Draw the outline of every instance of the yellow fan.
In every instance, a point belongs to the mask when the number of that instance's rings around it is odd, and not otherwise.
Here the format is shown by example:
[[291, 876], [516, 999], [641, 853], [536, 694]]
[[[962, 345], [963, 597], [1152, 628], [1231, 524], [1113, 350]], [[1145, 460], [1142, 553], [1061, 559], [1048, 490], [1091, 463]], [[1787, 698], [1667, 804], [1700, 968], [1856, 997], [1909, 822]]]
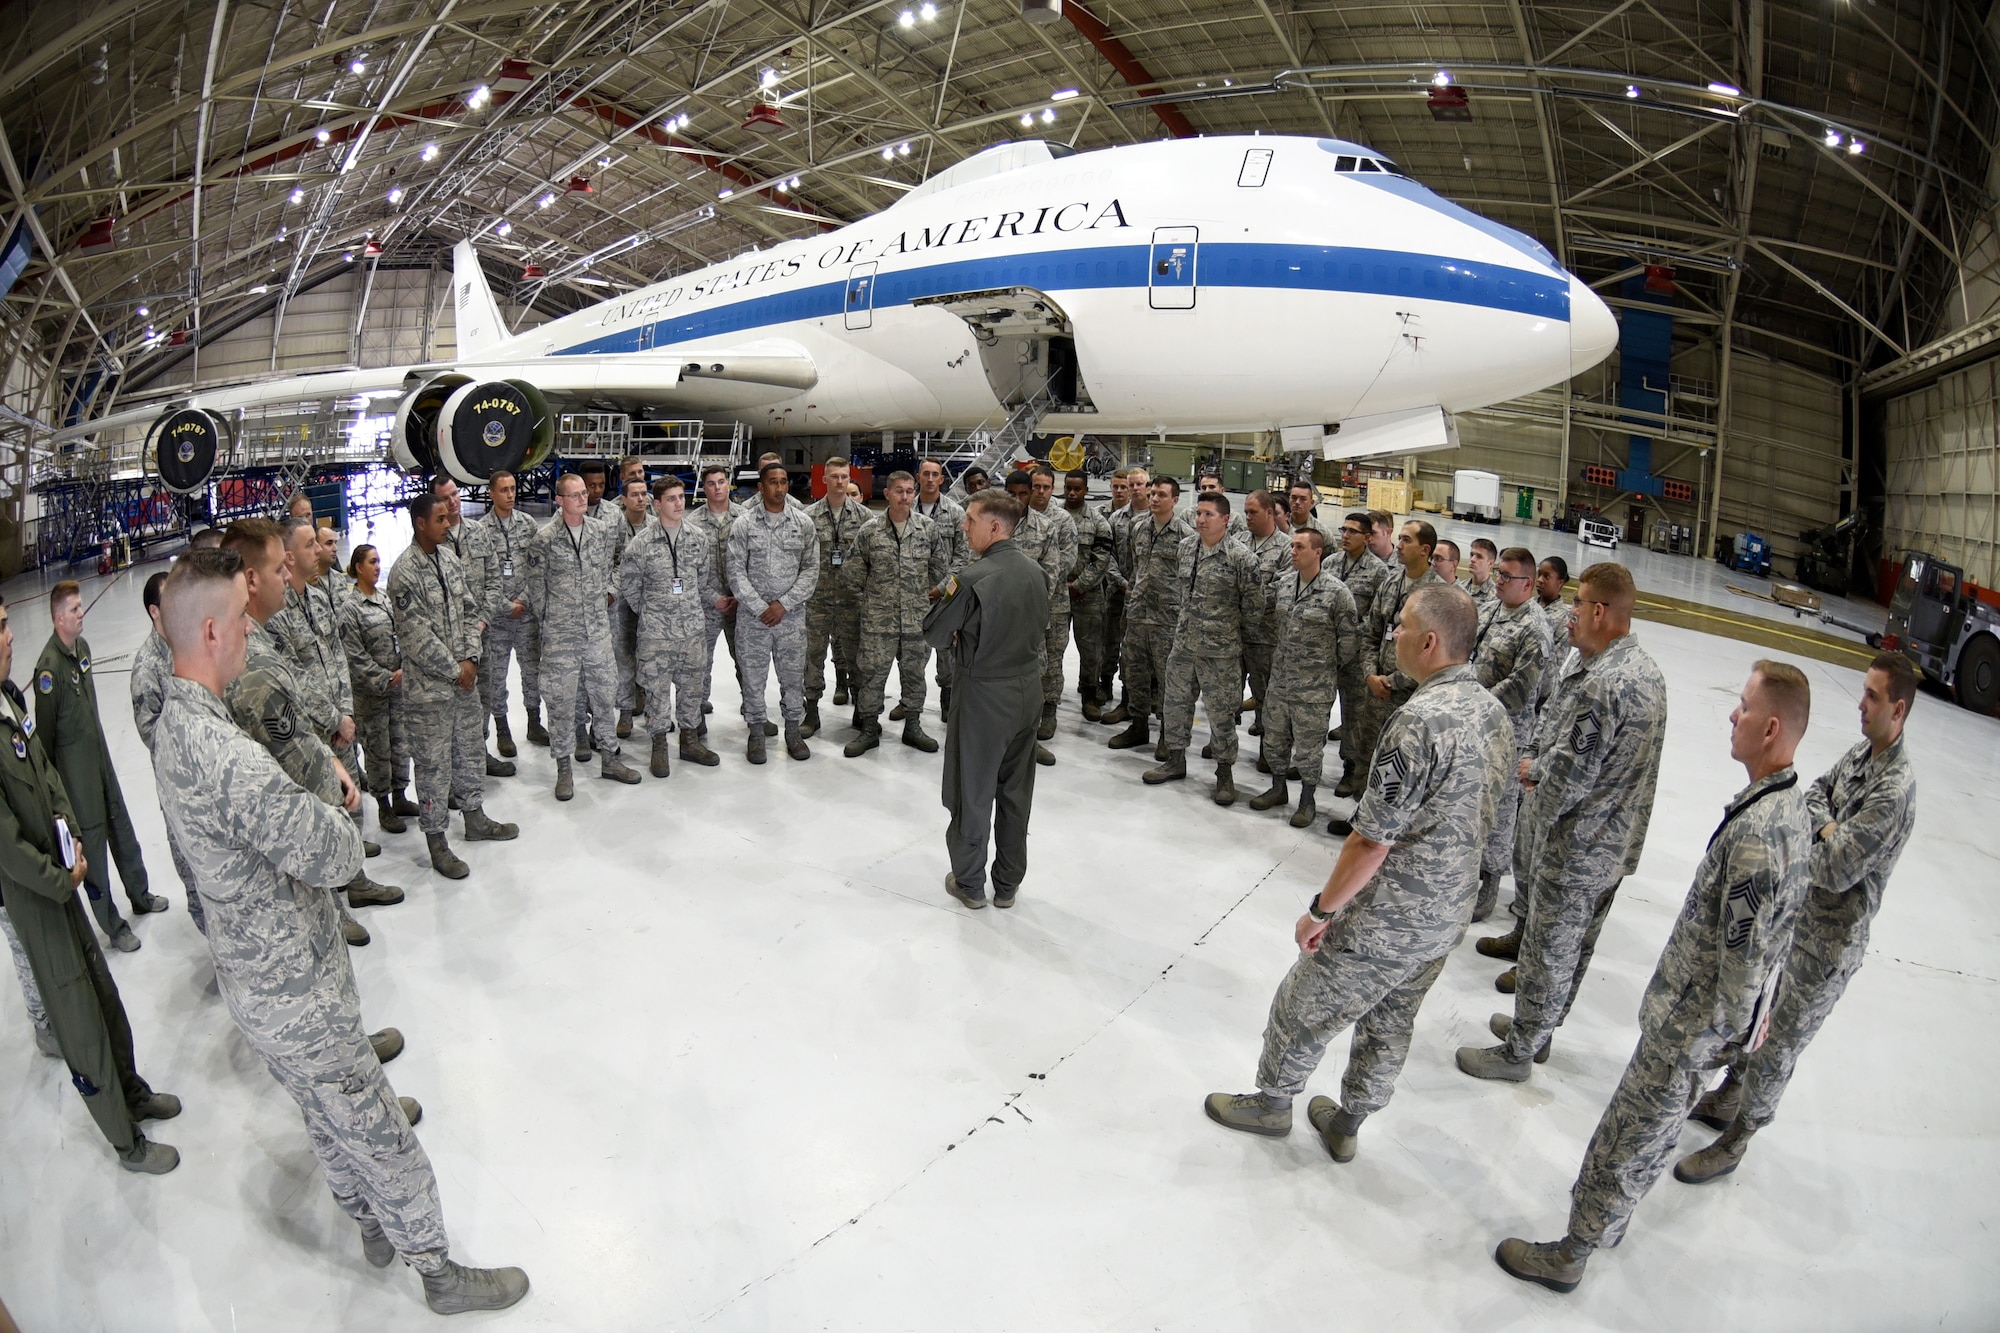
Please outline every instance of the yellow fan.
[[1050, 466], [1059, 472], [1067, 472], [1082, 466], [1085, 458], [1085, 448], [1077, 436], [1065, 435], [1054, 439], [1049, 449], [1048, 460]]

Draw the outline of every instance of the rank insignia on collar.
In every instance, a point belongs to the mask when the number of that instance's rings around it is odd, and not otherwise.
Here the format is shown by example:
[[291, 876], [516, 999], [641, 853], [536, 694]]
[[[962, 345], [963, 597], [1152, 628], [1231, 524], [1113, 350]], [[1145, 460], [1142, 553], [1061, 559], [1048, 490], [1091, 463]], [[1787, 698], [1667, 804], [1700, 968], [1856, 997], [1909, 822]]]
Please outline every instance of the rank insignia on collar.
[[90, 670], [90, 657], [86, 654], [79, 659], [79, 665], [81, 673], [87, 674]]
[[26, 760], [27, 756], [27, 741], [25, 736], [18, 732], [13, 737], [13, 748], [18, 759]]
[[22, 730], [27, 736], [32, 737], [35, 731], [35, 722], [32, 715], [24, 714], [22, 718]]
[[43, 695], [52, 693], [54, 686], [54, 677], [52, 672], [48, 670], [43, 670], [36, 676], [36, 687]]

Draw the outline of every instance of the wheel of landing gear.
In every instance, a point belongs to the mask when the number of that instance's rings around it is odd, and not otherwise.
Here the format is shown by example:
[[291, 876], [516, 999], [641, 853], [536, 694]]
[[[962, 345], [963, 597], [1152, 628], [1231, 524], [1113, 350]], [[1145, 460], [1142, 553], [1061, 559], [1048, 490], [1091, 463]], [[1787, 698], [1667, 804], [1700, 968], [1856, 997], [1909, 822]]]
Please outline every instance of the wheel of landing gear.
[[1969, 710], [1981, 713], [1991, 713], [2000, 707], [2000, 640], [1989, 634], [1980, 634], [1969, 640], [1961, 652], [1954, 676], [1953, 688], [1957, 703]]

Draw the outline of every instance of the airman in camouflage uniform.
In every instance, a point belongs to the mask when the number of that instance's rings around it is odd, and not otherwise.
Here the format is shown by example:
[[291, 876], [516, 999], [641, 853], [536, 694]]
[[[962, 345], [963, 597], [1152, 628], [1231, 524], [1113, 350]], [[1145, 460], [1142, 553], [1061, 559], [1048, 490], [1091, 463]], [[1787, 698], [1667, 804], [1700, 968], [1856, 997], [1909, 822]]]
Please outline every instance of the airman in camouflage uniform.
[[931, 650], [922, 630], [932, 594], [948, 578], [947, 544], [930, 519], [914, 512], [915, 479], [900, 470], [887, 479], [888, 508], [861, 531], [841, 575], [860, 614], [859, 653], [855, 686], [860, 735], [845, 747], [846, 757], [858, 757], [879, 745], [886, 682], [892, 662], [898, 671], [904, 720], [903, 744], [934, 754], [939, 744], [924, 731], [921, 720], [926, 691], [924, 676]]
[[[549, 714], [548, 728], [557, 765], [556, 800], [570, 800], [573, 793], [572, 758], [587, 759], [593, 736], [597, 752], [602, 755], [601, 777], [629, 784], [639, 782], [639, 775], [622, 762], [613, 724], [617, 679], [608, 613], [617, 575], [614, 556], [617, 536], [609, 523], [586, 520], [581, 509], [585, 495], [582, 479], [571, 473], [557, 480], [558, 513], [542, 527], [529, 547], [526, 586], [527, 601], [542, 630], [541, 678]], [[595, 725], [587, 728], [578, 713], [579, 690], [587, 693]]]
[[[1292, 535], [1276, 526], [1277, 502], [1267, 491], [1257, 490], [1244, 500], [1244, 528], [1236, 538], [1250, 553], [1257, 566], [1263, 590], [1262, 612], [1243, 626], [1243, 670], [1249, 681], [1250, 696], [1258, 701], [1259, 719], [1256, 730], [1265, 733], [1263, 701], [1268, 692], [1273, 655], [1280, 628], [1275, 599], [1276, 589], [1280, 576], [1292, 568]], [[1258, 528], [1269, 529], [1259, 537]]]
[[[937, 540], [944, 546], [947, 577], [962, 570], [972, 557], [963, 529], [966, 509], [944, 492], [944, 468], [937, 460], [925, 459], [918, 466], [918, 498], [912, 509], [932, 521]], [[941, 712], [948, 714], [953, 667], [952, 653], [939, 651], [935, 656], [935, 679], [940, 691]]]
[[[727, 572], [728, 532], [731, 522], [743, 509], [728, 499], [729, 468], [713, 464], [704, 467], [701, 476], [702, 502], [690, 511], [687, 522], [709, 538], [715, 564], [713, 575], [719, 596], [707, 612], [706, 631], [707, 674], [703, 688], [703, 699], [712, 697], [712, 677], [718, 635], [726, 642], [733, 670], [737, 663], [736, 634], [737, 604]], [[707, 726], [704, 720], [701, 729], [705, 740]]]
[[[1620, 1243], [1633, 1211], [1669, 1163], [1707, 1070], [1753, 1053], [1762, 1041], [1798, 916], [1810, 886], [1812, 837], [1806, 798], [1790, 760], [1806, 725], [1810, 691], [1805, 676], [1790, 664], [1759, 662], [1733, 716], [1732, 753], [1751, 774], [1751, 782], [1727, 803], [1641, 1002], [1639, 1043], [1590, 1141], [1573, 1192], [1568, 1232], [1561, 1240], [1537, 1245], [1511, 1238], [1499, 1246], [1495, 1260], [1511, 1275], [1561, 1291], [1574, 1290], [1592, 1251]], [[1777, 697], [1782, 689], [1791, 692], [1790, 705]], [[1495, 1028], [1506, 1026], [1505, 1015], [1495, 1015]]]
[[709, 617], [722, 593], [716, 582], [717, 565], [709, 529], [684, 520], [685, 490], [679, 478], [668, 476], [653, 483], [656, 519], [628, 544], [620, 565], [620, 596], [637, 614], [635, 649], [638, 686], [645, 691], [651, 751], [649, 770], [660, 779], [670, 775], [669, 734], [678, 729], [682, 759], [710, 767], [720, 762], [700, 737], [710, 669]]
[[1044, 706], [1037, 734], [1038, 742], [1053, 738], [1057, 711], [1062, 693], [1063, 665], [1070, 638], [1071, 616], [1070, 583], [1078, 567], [1079, 536], [1075, 523], [1064, 507], [1052, 504], [1055, 487], [1055, 471], [1044, 462], [1031, 469], [1029, 504], [1031, 512], [1048, 533], [1043, 554], [1046, 567], [1055, 571], [1050, 591], [1051, 608], [1045, 643], [1043, 670]]
[[1397, 540], [1401, 567], [1388, 567], [1376, 589], [1366, 624], [1376, 660], [1376, 672], [1367, 679], [1358, 717], [1350, 720], [1343, 716], [1343, 739], [1359, 725], [1355, 753], [1361, 764], [1369, 761], [1376, 738], [1389, 715], [1406, 700], [1414, 690], [1414, 682], [1397, 669], [1393, 636], [1408, 598], [1419, 587], [1446, 582], [1430, 566], [1430, 551], [1436, 544], [1435, 532], [1428, 523], [1413, 520], [1405, 525]]
[[[342, 605], [342, 635], [353, 685], [356, 725], [367, 773], [367, 789], [375, 795], [380, 825], [385, 833], [398, 834], [406, 831], [405, 810], [397, 807], [409, 787], [411, 768], [401, 646], [387, 589], [377, 585], [367, 592], [355, 589]], [[380, 553], [367, 544], [356, 549], [356, 560], [371, 563], [379, 580]], [[413, 803], [404, 809], [420, 814]]]
[[1103, 688], [1106, 621], [1109, 593], [1113, 585], [1107, 575], [1113, 558], [1111, 522], [1086, 502], [1088, 482], [1085, 474], [1079, 469], [1064, 476], [1064, 513], [1077, 533], [1076, 570], [1068, 585], [1071, 626], [1079, 657], [1079, 691], [1086, 720], [1098, 721], [1110, 694]]
[[[1371, 651], [1382, 641], [1373, 621], [1373, 606], [1377, 591], [1396, 571], [1374, 554], [1368, 544], [1370, 520], [1365, 510], [1347, 513], [1337, 536], [1339, 556], [1329, 556], [1326, 562], [1332, 573], [1349, 588], [1360, 618], [1365, 650]], [[1357, 752], [1364, 731], [1360, 724], [1369, 698], [1364, 671], [1340, 683], [1341, 732], [1338, 752], [1343, 764], [1343, 777], [1336, 787], [1335, 796], [1346, 797], [1356, 795], [1365, 777], [1366, 756]]]
[[1108, 741], [1109, 749], [1135, 748], [1148, 742], [1151, 717], [1165, 686], [1165, 674], [1185, 585], [1176, 582], [1182, 544], [1194, 536], [1192, 527], [1173, 511], [1179, 494], [1179, 482], [1167, 476], [1150, 483], [1151, 508], [1135, 514], [1130, 523], [1131, 556], [1127, 575], [1126, 634], [1122, 652], [1122, 667], [1127, 679], [1128, 728]]
[[[1537, 606], [1546, 617], [1550, 632], [1549, 656], [1545, 663], [1539, 687], [1538, 710], [1554, 695], [1565, 673], [1573, 650], [1568, 637], [1570, 606], [1562, 596], [1569, 577], [1566, 562], [1560, 557], [1551, 556], [1544, 559], [1537, 568], [1535, 584]], [[1524, 915], [1524, 907], [1517, 915]]]
[[1387, 1103], [1407, 1054], [1417, 1010], [1468, 926], [1486, 827], [1506, 776], [1504, 711], [1464, 663], [1477, 622], [1468, 599], [1453, 589], [1427, 587], [1411, 601], [1399, 653], [1400, 668], [1422, 683], [1386, 726], [1353, 821], [1354, 829], [1327, 884], [1294, 930], [1303, 952], [1277, 990], [1266, 1026], [1255, 1095], [1208, 1097], [1207, 1114], [1225, 1126], [1273, 1136], [1290, 1132], [1292, 1099], [1302, 1091], [1332, 1038], [1352, 1023], [1355, 1031], [1339, 1104], [1315, 1097], [1307, 1115], [1337, 1162], [1351, 1159], [1361, 1121]]
[[240, 647], [230, 662], [232, 628], [243, 621], [243, 582], [210, 576], [184, 559], [167, 586], [164, 620], [190, 660], [170, 684], [157, 735], [153, 764], [167, 821], [189, 856], [210, 915], [209, 943], [222, 996], [243, 1035], [303, 1113], [310, 1142], [337, 1203], [361, 1226], [364, 1255], [379, 1268], [400, 1255], [424, 1277], [427, 1299], [440, 1312], [507, 1306], [526, 1294], [526, 1276], [517, 1270], [468, 1270], [450, 1262], [434, 1174], [362, 1028], [354, 979], [344, 949], [336, 947], [333, 898], [319, 886], [346, 882], [361, 869], [360, 833], [338, 808], [299, 786], [274, 759], [232, 724], [231, 712], [213, 692], [243, 661]]
[[1315, 540], [1317, 529], [1290, 534], [1291, 565], [1278, 576], [1275, 592], [1277, 636], [1265, 693], [1259, 696], [1265, 753], [1272, 778], [1270, 789], [1251, 800], [1251, 808], [1262, 811], [1282, 806], [1288, 801], [1287, 778], [1294, 770], [1303, 784], [1299, 805], [1291, 820], [1292, 827], [1307, 828], [1316, 815], [1316, 789], [1322, 780], [1328, 719], [1342, 680], [1362, 671], [1361, 624], [1350, 592], [1330, 571]]
[[825, 692], [824, 663], [830, 646], [835, 663], [837, 704], [852, 693], [860, 630], [860, 606], [843, 575], [860, 533], [872, 517], [863, 506], [850, 502], [845, 490], [850, 472], [845, 458], [831, 458], [822, 467], [828, 494], [804, 509], [816, 533], [819, 566], [813, 591], [806, 609], [803, 735], [811, 736], [820, 728], [819, 701]]
[[514, 776], [516, 766], [486, 753], [484, 746], [485, 729], [488, 721], [484, 704], [488, 689], [484, 683], [486, 631], [499, 584], [497, 555], [491, 547], [492, 530], [483, 525], [464, 522], [457, 483], [449, 477], [441, 475], [433, 478], [433, 491], [447, 507], [450, 523], [442, 544], [459, 559], [475, 613], [478, 654], [476, 664], [478, 697], [481, 701], [481, 760], [485, 776]]
[[[172, 670], [171, 651], [158, 629], [158, 599], [167, 574], [162, 570], [149, 578], [143, 595], [151, 626], [139, 648], [135, 651], [129, 686], [136, 729], [150, 754], [155, 726]], [[181, 850], [169, 836], [168, 847], [170, 858], [186, 894], [190, 918], [198, 929], [205, 931], [205, 923], [191, 871]]]
[[486, 683], [486, 703], [493, 719], [500, 756], [512, 760], [517, 752], [509, 727], [506, 693], [510, 656], [519, 660], [522, 693], [528, 721], [524, 739], [530, 745], [550, 744], [541, 716], [539, 623], [527, 609], [526, 594], [527, 553], [539, 527], [533, 518], [514, 507], [519, 484], [513, 472], [495, 472], [489, 487], [491, 507], [483, 522], [490, 530], [485, 535], [494, 575], [485, 655], [480, 668]]
[[814, 520], [802, 511], [787, 506], [789, 474], [781, 463], [769, 462], [760, 470], [758, 503], [737, 516], [730, 524], [726, 570], [739, 605], [738, 630], [741, 681], [749, 736], [745, 754], [751, 763], [764, 763], [767, 680], [774, 667], [778, 676], [787, 754], [801, 762], [811, 756], [800, 729], [805, 716], [805, 610], [814, 593], [821, 569], [821, 551]]
[[1865, 677], [1861, 710], [1865, 737], [1807, 789], [1805, 802], [1812, 834], [1809, 891], [1794, 928], [1767, 1040], [1757, 1051], [1736, 1054], [1724, 1083], [1697, 1103], [1692, 1117], [1726, 1132], [1713, 1145], [1676, 1165], [1676, 1177], [1688, 1183], [1701, 1183], [1734, 1171], [1754, 1134], [1769, 1124], [1798, 1061], [1863, 963], [1870, 930], [1889, 877], [1914, 827], [1915, 782], [1903, 741], [1903, 728], [1920, 680], [1906, 656], [1888, 651], [1877, 656]]
[[1237, 754], [1236, 721], [1241, 702], [1242, 627], [1261, 612], [1265, 594], [1256, 563], [1242, 544], [1226, 539], [1228, 498], [1219, 492], [1200, 496], [1196, 511], [1197, 535], [1182, 541], [1176, 584], [1183, 593], [1165, 677], [1164, 708], [1165, 759], [1142, 777], [1150, 785], [1184, 778], [1196, 698], [1204, 699], [1212, 738], [1210, 751], [1218, 769], [1214, 800], [1222, 806], [1234, 803], [1233, 764]]
[[[1480, 611], [1480, 631], [1471, 662], [1481, 681], [1499, 699], [1512, 722], [1515, 754], [1532, 742], [1541, 672], [1547, 657], [1547, 620], [1533, 604], [1526, 581], [1532, 568], [1532, 555], [1520, 548], [1509, 548], [1508, 557], [1486, 582], [1496, 588], [1502, 578], [1509, 580], [1505, 592], [1474, 600]], [[1483, 921], [1496, 906], [1500, 878], [1511, 869], [1516, 819], [1522, 791], [1518, 782], [1511, 780], [1501, 799], [1482, 866], [1480, 893], [1472, 920]], [[1519, 597], [1517, 604], [1507, 605], [1507, 597]]]
[[[1135, 515], [1145, 508], [1134, 500], [1135, 488], [1143, 493], [1149, 484], [1144, 469], [1120, 468], [1112, 474], [1113, 501], [1101, 512], [1108, 525], [1111, 554], [1105, 577], [1105, 601], [1103, 643], [1098, 696], [1102, 704], [1109, 704], [1114, 677], [1119, 677], [1122, 669], [1122, 652], [1126, 626], [1126, 605], [1131, 555], [1131, 525]], [[1123, 696], [1130, 691], [1121, 687], [1121, 708], [1101, 708], [1097, 721], [1115, 725], [1129, 720], [1129, 709], [1124, 709]]]
[[[617, 734], [621, 739], [631, 734], [634, 711], [641, 707], [636, 657], [638, 613], [620, 594], [611, 609], [612, 646], [617, 673]], [[654, 520], [641, 470], [637, 478], [622, 487], [618, 514], [611, 526], [615, 536], [613, 567], [617, 571], [632, 542], [653, 526]], [[580, 697], [579, 707], [588, 702]]]
[[1567, 1017], [1619, 884], [1637, 869], [1652, 809], [1667, 718], [1666, 688], [1660, 670], [1630, 632], [1630, 611], [1636, 591], [1624, 566], [1606, 562], [1586, 570], [1583, 583], [1590, 621], [1577, 624], [1573, 641], [1585, 655], [1541, 714], [1532, 746], [1521, 756], [1526, 768], [1515, 849], [1516, 887], [1527, 886], [1528, 915], [1519, 940], [1515, 1011], [1510, 1032], [1498, 1048], [1460, 1050], [1459, 1067], [1476, 1077], [1526, 1081], [1532, 1058]]
[[81, 635], [84, 611], [78, 584], [65, 580], [53, 588], [49, 603], [56, 626], [34, 667], [35, 738], [61, 778], [78, 821], [73, 829], [89, 868], [83, 885], [88, 905], [113, 947], [125, 952], [137, 951], [141, 943], [111, 898], [108, 868], [114, 858], [134, 916], [167, 909], [167, 899], [150, 891], [148, 874], [108, 750], [97, 705], [90, 645]]

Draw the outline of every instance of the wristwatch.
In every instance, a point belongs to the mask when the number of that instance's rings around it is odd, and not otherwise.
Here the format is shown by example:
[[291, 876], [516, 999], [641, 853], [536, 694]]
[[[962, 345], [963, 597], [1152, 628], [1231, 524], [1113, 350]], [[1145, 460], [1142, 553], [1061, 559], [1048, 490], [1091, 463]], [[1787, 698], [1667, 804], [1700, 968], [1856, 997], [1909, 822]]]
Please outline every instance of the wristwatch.
[[1330, 920], [1333, 914], [1332, 912], [1322, 912], [1318, 906], [1319, 894], [1315, 893], [1309, 898], [1307, 906], [1307, 914], [1316, 922], [1325, 922]]

